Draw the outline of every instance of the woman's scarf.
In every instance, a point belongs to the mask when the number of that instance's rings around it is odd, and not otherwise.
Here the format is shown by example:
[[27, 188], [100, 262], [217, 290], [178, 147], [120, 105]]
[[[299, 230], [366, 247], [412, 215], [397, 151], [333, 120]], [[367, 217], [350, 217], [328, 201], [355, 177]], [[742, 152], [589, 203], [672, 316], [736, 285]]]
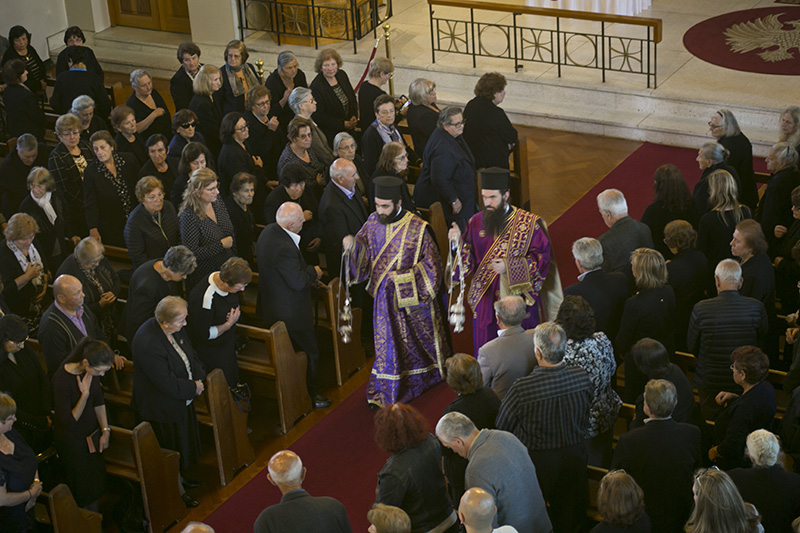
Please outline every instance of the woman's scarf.
[[48, 191], [40, 198], [36, 198], [31, 191], [31, 196], [34, 201], [39, 207], [43, 209], [47, 217], [49, 222], [54, 225], [57, 215], [51, 203], [52, 193]]
[[[44, 265], [40, 255], [35, 246], [31, 244], [28, 250], [28, 258], [14, 245], [13, 241], [7, 240], [8, 247], [14, 254], [23, 272], [26, 272], [29, 264], [33, 264], [38, 263]], [[43, 285], [44, 279], [44, 268], [39, 275], [29, 281], [38, 290]]]
[[240, 67], [235, 68], [228, 65], [226, 71], [227, 69], [228, 80], [232, 88], [233, 95], [237, 97], [246, 94], [249, 89], [259, 83], [251, 68], [248, 68], [244, 62]]
[[104, 175], [114, 186], [122, 204], [125, 217], [127, 218], [132, 209], [130, 196], [127, 185], [121, 176], [122, 174], [122, 168], [126, 165], [124, 160], [118, 153], [113, 153], [113, 159], [117, 172], [116, 177], [109, 171], [105, 164], [97, 160], [95, 160], [101, 171]]

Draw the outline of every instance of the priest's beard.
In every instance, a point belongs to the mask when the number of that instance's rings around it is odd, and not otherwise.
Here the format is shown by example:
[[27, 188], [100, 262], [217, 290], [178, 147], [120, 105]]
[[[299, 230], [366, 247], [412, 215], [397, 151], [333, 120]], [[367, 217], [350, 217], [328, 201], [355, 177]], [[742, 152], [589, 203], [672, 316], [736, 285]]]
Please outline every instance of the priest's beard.
[[506, 214], [506, 205], [505, 200], [501, 199], [501, 202], [497, 209], [485, 207], [484, 206], [482, 224], [485, 231], [492, 235], [496, 235], [500, 234], [505, 224]]
[[387, 225], [392, 222], [397, 215], [399, 210], [396, 203], [392, 211], [392, 212], [387, 215], [383, 215], [379, 214], [377, 216], [379, 223], [383, 225]]

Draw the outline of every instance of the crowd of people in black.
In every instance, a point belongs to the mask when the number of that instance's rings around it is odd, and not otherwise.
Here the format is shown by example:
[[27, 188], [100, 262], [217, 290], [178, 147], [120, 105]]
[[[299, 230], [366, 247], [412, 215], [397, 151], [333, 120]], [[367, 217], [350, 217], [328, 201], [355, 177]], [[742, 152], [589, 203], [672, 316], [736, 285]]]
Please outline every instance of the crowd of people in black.
[[[5, 238], [0, 247], [0, 531], [27, 531], [33, 524], [31, 510], [43, 486], [34, 455], [54, 445], [60, 458], [54, 476], [67, 482], [79, 506], [95, 510], [105, 489], [104, 451], [111, 434], [100, 381], [106, 372], [134, 360], [133, 405], [138, 419], [151, 423], [162, 447], [180, 451], [182, 473], [198, 460], [201, 452], [194, 398], [203, 393], [206, 373], [219, 367], [232, 389], [243, 390], [236, 362], [236, 325], [242, 313], [238, 295], [259, 271], [262, 316], [282, 320], [274, 284], [311, 286], [340, 263], [343, 236], [355, 234], [374, 208], [373, 178], [390, 175], [403, 179], [402, 208], [413, 211], [441, 201], [447, 223], [464, 227], [477, 209], [475, 182], [478, 168], [506, 168], [518, 135], [502, 108], [507, 80], [498, 72], [482, 75], [467, 106], [440, 106], [432, 80], [413, 80], [408, 99], [389, 96], [383, 89], [395, 68], [387, 57], [372, 60], [365, 82], [354, 89], [335, 49], [319, 52], [310, 84], [292, 51], [280, 52], [276, 67], [262, 83], [242, 41], [228, 43], [221, 67], [201, 63], [201, 48], [188, 41], [177, 49], [180, 67], [169, 82], [174, 115], [144, 68], [130, 72], [131, 97], [113, 109], [99, 64], [79, 27], [66, 30], [51, 92], [47, 89], [45, 64], [30, 44], [28, 30], [14, 25], [2, 61], [2, 136], [16, 141], [0, 165], [0, 215]], [[601, 481], [597, 505], [603, 520], [594, 531], [789, 531], [800, 510], [800, 475], [782, 471], [774, 386], [766, 379], [770, 368], [788, 371], [783, 388], [793, 397], [783, 416], [782, 446], [800, 462], [798, 292], [800, 277], [800, 107], [790, 107], [781, 115], [780, 137], [766, 158], [771, 177], [759, 198], [751, 145], [728, 109], [716, 111], [709, 122], [711, 140], [698, 150], [700, 180], [692, 193], [679, 169], [665, 164], [654, 174], [654, 200], [639, 222], [629, 217], [624, 194], [612, 188], [596, 198], [608, 232], [572, 244], [580, 281], [567, 289], [556, 321], [522, 332], [524, 302], [512, 295], [494, 305], [501, 335], [470, 356], [457, 355], [447, 360], [447, 380], [459, 395], [436, 426], [434, 438], [419, 412], [397, 403], [376, 415], [376, 443], [392, 457], [379, 475], [378, 503], [369, 515], [373, 531], [486, 531], [586, 531], [587, 464], [613, 470]], [[279, 281], [266, 242], [281, 228], [295, 240], [306, 272], [302, 280]], [[316, 389], [317, 344], [306, 328], [286, 319], [292, 342], [309, 356], [308, 388], [315, 408], [331, 405]], [[284, 454], [270, 460], [270, 475], [285, 494], [300, 490], [302, 462]], [[611, 447], [622, 400], [636, 406], [631, 428]], [[105, 256], [105, 245], [128, 249], [132, 269], [117, 272]], [[692, 351], [697, 359], [693, 385], [674, 362], [675, 351]], [[181, 473], [180, 488], [186, 506], [199, 505], [186, 491], [199, 485]], [[45, 101], [58, 116], [51, 135], [46, 129]], [[29, 338], [38, 340], [47, 368], [27, 343]], [[422, 166], [412, 194], [408, 169]], [[625, 363], [624, 386], [615, 384], [617, 365]], [[397, 126], [406, 120], [411, 144]], [[126, 304], [121, 303], [123, 281], [128, 285]]]

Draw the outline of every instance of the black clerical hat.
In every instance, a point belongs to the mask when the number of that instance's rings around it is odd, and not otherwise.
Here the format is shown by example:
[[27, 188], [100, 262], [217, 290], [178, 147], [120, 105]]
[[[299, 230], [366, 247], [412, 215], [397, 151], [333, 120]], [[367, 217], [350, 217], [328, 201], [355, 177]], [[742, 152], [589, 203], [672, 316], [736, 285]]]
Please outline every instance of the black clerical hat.
[[498, 190], [505, 190], [509, 188], [509, 170], [496, 167], [491, 167], [480, 170], [481, 182], [481, 189]]
[[389, 200], [397, 203], [401, 198], [401, 188], [403, 185], [403, 181], [399, 178], [391, 176], [380, 176], [373, 179], [374, 189], [374, 197], [383, 200]]

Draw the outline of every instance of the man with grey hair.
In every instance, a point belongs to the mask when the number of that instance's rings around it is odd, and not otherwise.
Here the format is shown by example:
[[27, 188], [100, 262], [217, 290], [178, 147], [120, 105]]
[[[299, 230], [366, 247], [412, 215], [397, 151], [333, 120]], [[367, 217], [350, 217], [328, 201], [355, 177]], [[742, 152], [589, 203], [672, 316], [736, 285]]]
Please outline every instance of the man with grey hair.
[[778, 239], [782, 237], [793, 222], [791, 195], [793, 189], [800, 185], [800, 171], [798, 167], [798, 153], [794, 147], [785, 142], [779, 142], [772, 146], [766, 159], [767, 168], [771, 174], [765, 191], [759, 202], [755, 212], [755, 219], [760, 223], [771, 248], [775, 248]]
[[345, 235], [356, 235], [367, 219], [368, 213], [361, 195], [356, 186], [360, 178], [355, 164], [351, 161], [340, 157], [334, 161], [330, 168], [331, 181], [326, 186], [319, 203], [319, 215], [324, 233], [323, 241], [325, 248], [328, 267], [331, 271], [336, 270], [341, 261], [342, 251], [341, 243]]
[[501, 401], [516, 380], [529, 374], [536, 364], [532, 334], [525, 332], [521, 325], [526, 313], [526, 304], [520, 296], [507, 296], [494, 303], [494, 307], [498, 329], [498, 337], [479, 347], [477, 360], [480, 364], [484, 385], [493, 389]]
[[497, 510], [493, 497], [486, 491], [478, 487], [474, 487], [466, 491], [460, 500], [460, 504], [458, 510], [458, 516], [467, 533], [517, 533], [517, 531], [513, 526], [507, 525], [501, 525], [499, 528], [493, 529], [493, 523]]
[[644, 400], [645, 424], [621, 436], [615, 450], [611, 469], [623, 469], [635, 479], [644, 492], [645, 504], [655, 532], [672, 532], [681, 530], [691, 511], [693, 500], [691, 488], [693, 473], [700, 466], [701, 454], [701, 434], [699, 428], [691, 424], [677, 422], [671, 418], [677, 399], [676, 387], [672, 382], [663, 379], [649, 380], [645, 387]]
[[260, 234], [257, 243], [257, 262], [259, 271], [258, 302], [263, 322], [270, 326], [279, 321], [283, 321], [295, 348], [306, 353], [308, 360], [306, 382], [314, 407], [321, 408], [330, 406], [331, 401], [317, 393], [317, 366], [319, 355], [312, 310], [311, 289], [323, 275], [320, 267], [307, 264], [300, 249], [300, 234], [305, 220], [301, 206], [294, 202], [284, 202], [277, 210], [275, 223], [269, 224]]
[[593, 309], [595, 318], [596, 329], [605, 333], [609, 339], [615, 339], [617, 333], [625, 302], [628, 296], [628, 279], [620, 272], [606, 272], [601, 268], [603, 263], [603, 247], [597, 239], [585, 237], [574, 242], [572, 248], [575, 265], [579, 273], [578, 282], [564, 289], [564, 296], [574, 295], [583, 297]]
[[537, 472], [524, 445], [513, 435], [504, 431], [483, 429], [479, 431], [468, 417], [458, 412], [451, 412], [444, 415], [436, 425], [436, 435], [443, 445], [468, 460], [465, 476], [466, 489], [481, 488], [493, 498], [497, 508], [492, 525], [509, 525], [521, 532], [550, 532], [552, 527], [537, 478]]
[[725, 259], [716, 266], [714, 278], [718, 296], [695, 303], [690, 317], [687, 335], [687, 348], [697, 356], [697, 365], [694, 377], [694, 386], [698, 389], [701, 413], [705, 420], [713, 420], [722, 408], [714, 399], [720, 391], [739, 390], [730, 370], [730, 356], [733, 350], [741, 346], [760, 346], [768, 330], [767, 313], [761, 301], [740, 295], [739, 290], [742, 285], [742, 272], [740, 264], [732, 259]]
[[593, 389], [588, 373], [580, 367], [568, 367], [563, 361], [566, 345], [566, 334], [561, 326], [553, 322], [544, 322], [534, 329], [535, 354], [538, 366], [529, 375], [516, 381], [501, 404], [497, 419], [497, 428], [514, 433], [526, 447], [536, 468], [543, 495], [550, 506], [555, 531], [575, 531], [582, 525], [585, 517], [587, 486], [587, 451], [585, 447]]
[[268, 464], [268, 480], [282, 492], [281, 502], [264, 509], [254, 523], [254, 533], [273, 533], [289, 531], [322, 531], [333, 533], [350, 533], [351, 529], [344, 506], [338, 501], [329, 497], [313, 497], [301, 487], [306, 473], [301, 460], [293, 451], [283, 450], [273, 455]]
[[34, 167], [48, 168], [48, 159], [51, 149], [44, 143], [39, 143], [33, 134], [26, 133], [19, 136], [17, 140], [16, 149], [8, 153], [0, 163], [0, 196], [2, 203], [2, 213], [6, 220], [19, 211], [20, 202], [28, 195], [27, 177]]
[[609, 230], [597, 238], [602, 245], [604, 258], [602, 268], [606, 271], [621, 271], [630, 274], [630, 253], [639, 248], [653, 248], [651, 231], [648, 226], [630, 217], [626, 200], [622, 192], [616, 189], [606, 189], [597, 196], [597, 205], [602, 218]]

